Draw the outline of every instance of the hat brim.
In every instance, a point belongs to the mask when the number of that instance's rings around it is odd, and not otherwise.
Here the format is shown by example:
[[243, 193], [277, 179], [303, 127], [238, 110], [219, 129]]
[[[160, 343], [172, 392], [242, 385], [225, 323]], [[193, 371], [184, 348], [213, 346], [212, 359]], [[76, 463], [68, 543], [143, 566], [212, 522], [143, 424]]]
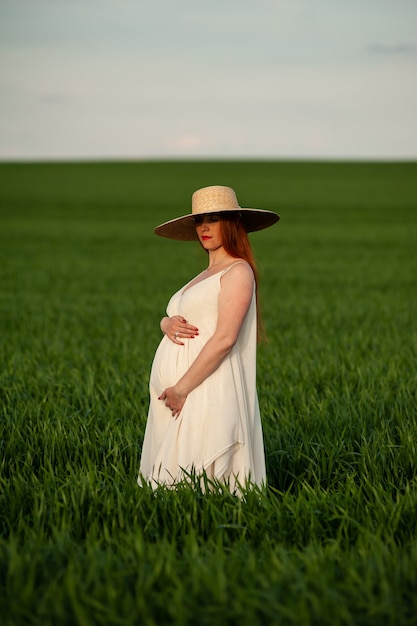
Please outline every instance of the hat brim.
[[[158, 226], [154, 229], [154, 233], [159, 236], [176, 240], [185, 241], [194, 241], [198, 240], [195, 225], [195, 215], [190, 214], [168, 221]], [[228, 214], [239, 213], [246, 232], [252, 232], [261, 230], [269, 227], [279, 221], [280, 216], [274, 212], [260, 209], [241, 208], [234, 210], [222, 211], [220, 210], [215, 212]]]

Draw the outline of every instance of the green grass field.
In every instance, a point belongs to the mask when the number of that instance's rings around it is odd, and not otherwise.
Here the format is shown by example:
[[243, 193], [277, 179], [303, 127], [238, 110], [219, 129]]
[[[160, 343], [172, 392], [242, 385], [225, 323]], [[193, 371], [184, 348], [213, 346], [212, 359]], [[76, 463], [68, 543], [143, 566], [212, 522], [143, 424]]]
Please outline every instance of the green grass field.
[[[337, 163], [223, 162], [58, 164], [0, 164], [0, 564], [0, 615], [4, 626], [191, 625], [392, 626], [417, 624], [417, 163]], [[282, 216], [278, 226], [250, 236], [261, 271], [261, 302], [269, 341], [258, 350], [258, 388], [264, 429], [269, 486], [266, 492], [249, 490], [241, 500], [220, 488], [204, 496], [197, 486], [152, 492], [136, 485], [148, 400], [149, 368], [160, 337], [159, 322], [170, 294], [204, 267], [205, 257], [198, 244], [157, 239], [152, 233], [154, 224], [190, 212], [191, 192], [210, 183], [234, 186], [242, 205], [275, 210]]]

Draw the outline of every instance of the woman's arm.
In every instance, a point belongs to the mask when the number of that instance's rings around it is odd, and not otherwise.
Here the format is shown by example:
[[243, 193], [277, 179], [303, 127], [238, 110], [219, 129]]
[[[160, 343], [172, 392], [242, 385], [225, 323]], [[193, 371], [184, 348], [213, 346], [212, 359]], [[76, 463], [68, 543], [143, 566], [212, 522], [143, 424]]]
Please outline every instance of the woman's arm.
[[172, 415], [177, 417], [181, 410], [189, 393], [193, 390], [215, 371], [225, 357], [231, 350], [236, 342], [242, 325], [250, 305], [253, 296], [254, 280], [253, 273], [249, 265], [239, 263], [228, 271], [221, 279], [222, 285], [219, 296], [217, 328], [214, 333], [204, 346], [198, 356], [184, 375], [175, 385], [164, 390], [159, 399], [164, 400], [167, 407], [172, 411]]

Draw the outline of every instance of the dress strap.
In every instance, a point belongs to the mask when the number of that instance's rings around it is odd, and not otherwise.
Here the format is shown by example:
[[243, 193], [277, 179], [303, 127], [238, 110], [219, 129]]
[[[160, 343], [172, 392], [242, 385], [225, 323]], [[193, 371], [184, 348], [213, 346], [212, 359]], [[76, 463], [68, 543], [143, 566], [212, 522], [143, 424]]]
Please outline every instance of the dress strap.
[[221, 277], [228, 271], [233, 267], [238, 264], [248, 264], [247, 261], [243, 260], [239, 260], [225, 268], [221, 273]]

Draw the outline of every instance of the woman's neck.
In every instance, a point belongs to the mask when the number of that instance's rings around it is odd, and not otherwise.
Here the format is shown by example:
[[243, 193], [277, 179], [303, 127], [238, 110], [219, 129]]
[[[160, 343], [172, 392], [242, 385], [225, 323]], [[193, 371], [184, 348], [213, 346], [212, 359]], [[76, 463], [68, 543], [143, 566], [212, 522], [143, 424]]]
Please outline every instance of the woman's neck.
[[217, 250], [209, 252], [209, 264], [206, 270], [207, 271], [213, 270], [222, 266], [223, 265], [228, 263], [232, 258], [222, 247]]

